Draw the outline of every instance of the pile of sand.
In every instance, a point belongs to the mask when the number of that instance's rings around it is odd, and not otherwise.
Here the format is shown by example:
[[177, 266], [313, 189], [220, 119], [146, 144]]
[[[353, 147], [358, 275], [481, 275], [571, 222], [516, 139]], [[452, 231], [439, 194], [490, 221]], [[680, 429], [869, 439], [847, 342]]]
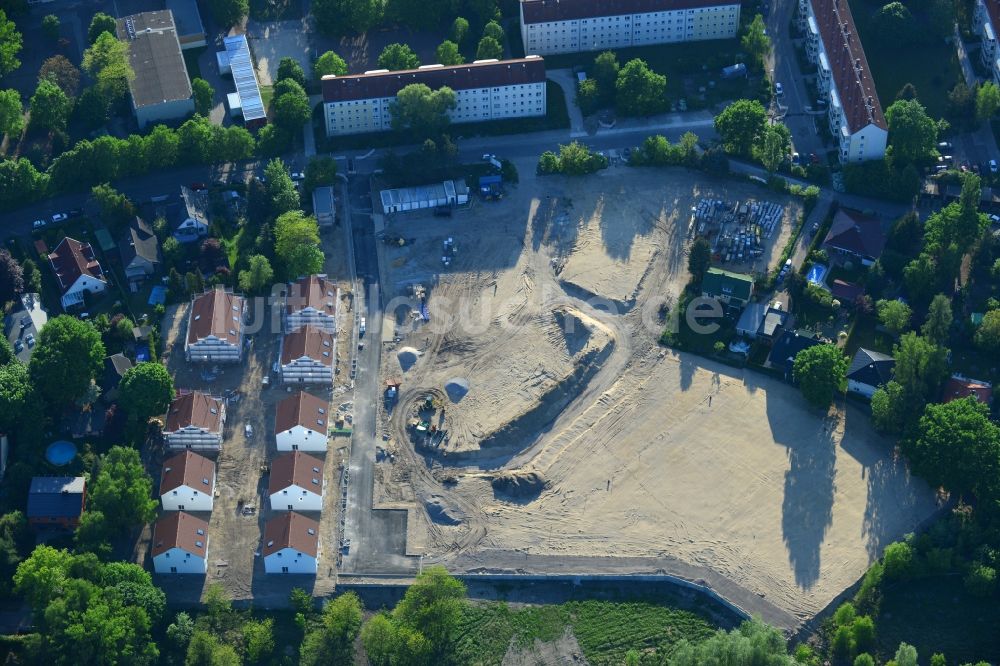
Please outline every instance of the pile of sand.
[[416, 362], [422, 353], [411, 347], [402, 347], [397, 353], [397, 358], [401, 368], [404, 372], [408, 371]]
[[456, 516], [454, 511], [444, 505], [441, 496], [437, 495], [432, 495], [424, 500], [424, 505], [428, 515], [432, 522], [441, 525], [455, 526], [461, 524], [464, 519], [460, 516]]
[[452, 402], [457, 403], [461, 401], [469, 391], [470, 387], [469, 380], [463, 377], [454, 377], [446, 382], [445, 387], [445, 391]]
[[532, 499], [538, 496], [548, 485], [548, 481], [542, 473], [534, 470], [513, 470], [511, 471], [503, 471], [493, 478], [491, 482], [493, 488], [496, 493], [519, 499]]

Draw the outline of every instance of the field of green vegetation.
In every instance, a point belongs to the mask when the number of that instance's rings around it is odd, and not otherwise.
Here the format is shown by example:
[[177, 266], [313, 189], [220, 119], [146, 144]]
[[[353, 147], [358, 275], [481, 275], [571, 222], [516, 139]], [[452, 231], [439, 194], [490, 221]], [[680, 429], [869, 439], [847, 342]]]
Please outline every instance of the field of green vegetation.
[[520, 648], [530, 647], [535, 641], [550, 642], [559, 639], [569, 629], [576, 638], [588, 662], [593, 665], [624, 663], [626, 651], [636, 649], [647, 659], [658, 661], [670, 654], [679, 641], [700, 642], [715, 633], [716, 629], [709, 621], [694, 613], [648, 602], [614, 602], [598, 600], [568, 601], [560, 605], [530, 606], [514, 608], [503, 602], [469, 604], [464, 609], [454, 653], [456, 663], [482, 666], [501, 663], [510, 645]]

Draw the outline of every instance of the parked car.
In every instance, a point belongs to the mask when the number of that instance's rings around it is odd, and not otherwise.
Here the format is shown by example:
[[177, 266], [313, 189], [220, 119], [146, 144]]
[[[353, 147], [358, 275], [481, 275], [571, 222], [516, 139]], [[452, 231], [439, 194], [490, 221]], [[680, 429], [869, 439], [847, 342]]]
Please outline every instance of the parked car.
[[483, 161], [488, 162], [492, 159], [496, 158], [495, 157], [494, 155], [487, 153], [482, 155], [482, 159]]
[[16, 340], [14, 343], [13, 347], [16, 353], [21, 353], [19, 352], [23, 351], [24, 346], [21, 340]]
[[801, 158], [799, 152], [793, 152], [791, 156], [791, 161], [792, 165], [799, 166], [801, 163]]
[[300, 172], [291, 172], [290, 176], [293, 181], [301, 181], [305, 179], [304, 173]]
[[62, 222], [68, 219], [68, 215], [65, 213], [57, 213], [52, 215], [52, 222], [57, 223]]
[[1000, 215], [994, 214], [990, 214], [989, 216], [990, 222], [994, 225], [1000, 224]]
[[990, 161], [989, 159], [989, 168], [991, 173], [996, 174], [998, 171], [998, 165], [996, 160], [995, 159], [991, 159]]
[[783, 95], [783, 86], [780, 82], [776, 82], [775, 85], [775, 93], [778, 97]]
[[47, 223], [45, 219], [38, 219], [32, 222], [32, 226], [33, 230], [37, 230], [45, 227]]
[[942, 141], [937, 144], [938, 149], [943, 151], [946, 150], [950, 150], [954, 147], [952, 143], [946, 141]]
[[35, 343], [35, 339], [33, 334], [29, 333], [26, 337], [25, 335], [25, 341], [29, 347], [33, 347]]

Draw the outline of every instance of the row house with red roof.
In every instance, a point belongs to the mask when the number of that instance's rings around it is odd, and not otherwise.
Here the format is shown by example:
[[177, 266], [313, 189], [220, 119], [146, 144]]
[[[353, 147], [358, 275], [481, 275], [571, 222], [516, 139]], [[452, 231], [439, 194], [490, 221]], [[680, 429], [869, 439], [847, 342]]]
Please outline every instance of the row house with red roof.
[[838, 157], [842, 164], [884, 159], [888, 134], [887, 124], [878, 98], [873, 79], [847, 0], [799, 0], [799, 18], [801, 27], [806, 33], [806, 53], [817, 68], [817, 86], [820, 97], [828, 101], [827, 119], [830, 131], [839, 144]]

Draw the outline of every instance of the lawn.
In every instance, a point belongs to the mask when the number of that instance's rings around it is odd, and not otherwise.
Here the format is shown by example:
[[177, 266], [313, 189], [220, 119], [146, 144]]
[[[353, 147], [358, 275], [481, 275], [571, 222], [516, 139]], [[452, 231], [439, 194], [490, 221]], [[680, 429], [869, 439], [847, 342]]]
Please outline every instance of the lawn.
[[876, 317], [872, 315], [859, 315], [858, 319], [844, 348], [846, 354], [852, 358], [858, 347], [891, 355], [894, 342], [890, 336], [876, 331], [877, 321]]
[[637, 649], [643, 656], [643, 663], [660, 663], [682, 639], [698, 642], [710, 636], [718, 629], [698, 614], [661, 604], [648, 602], [614, 602], [599, 600], [568, 601], [560, 605], [530, 606], [515, 610], [502, 601], [468, 605], [464, 614], [454, 656], [457, 663], [477, 665], [500, 664], [511, 644], [518, 648], [530, 647], [535, 641], [550, 642], [562, 637], [567, 628], [574, 634], [588, 662], [594, 665], [622, 664], [628, 649]]
[[891, 655], [902, 640], [914, 646], [924, 660], [937, 651], [945, 654], [949, 663], [968, 663], [980, 660], [995, 660], [1000, 651], [1000, 606], [995, 599], [973, 597], [965, 592], [959, 576], [941, 576], [902, 583], [883, 589], [879, 615], [876, 621], [879, 648], [883, 658]]
[[850, 0], [849, 4], [863, 44], [883, 110], [894, 101], [897, 94], [908, 82], [916, 88], [918, 98], [932, 118], [940, 118], [946, 113], [947, 94], [957, 82], [963, 80], [956, 49], [945, 41], [908, 45], [899, 48], [883, 46], [874, 34], [869, 32], [871, 15], [880, 7], [860, 0]]

